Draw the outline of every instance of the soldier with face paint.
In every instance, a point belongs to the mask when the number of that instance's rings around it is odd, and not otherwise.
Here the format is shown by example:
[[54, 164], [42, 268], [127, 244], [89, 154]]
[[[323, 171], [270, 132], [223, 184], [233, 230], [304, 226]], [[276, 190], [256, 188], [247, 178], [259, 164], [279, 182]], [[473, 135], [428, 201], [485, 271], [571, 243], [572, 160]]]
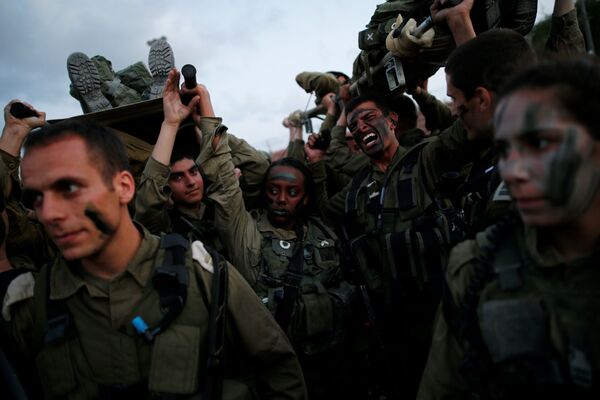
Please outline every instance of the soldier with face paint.
[[303, 163], [293, 158], [285, 158], [271, 164], [265, 176], [262, 195], [263, 203], [262, 208], [251, 213], [243, 207], [242, 195], [234, 170], [226, 131], [205, 136], [205, 145], [199, 157], [205, 176], [216, 184], [208, 196], [215, 204], [215, 223], [221, 238], [229, 249], [232, 263], [242, 271], [262, 301], [288, 335], [301, 361], [311, 399], [350, 398], [355, 395], [356, 373], [360, 368], [353, 368], [347, 343], [349, 316], [353, 312], [352, 303], [354, 288], [346, 282], [341, 263], [340, 243], [333, 231], [314, 215], [315, 187], [311, 173]]
[[471, 241], [461, 243], [452, 251], [447, 272], [448, 293], [437, 319], [432, 347], [420, 389], [419, 399], [464, 398], [475, 392], [482, 398], [511, 399], [516, 398], [573, 399], [599, 398], [600, 382], [596, 373], [600, 368], [600, 325], [597, 318], [600, 312], [600, 272], [598, 265], [600, 253], [600, 123], [597, 114], [600, 109], [600, 60], [592, 58], [566, 61], [540, 66], [524, 73], [508, 85], [500, 99], [494, 119], [500, 172], [514, 200], [518, 214], [487, 229]]

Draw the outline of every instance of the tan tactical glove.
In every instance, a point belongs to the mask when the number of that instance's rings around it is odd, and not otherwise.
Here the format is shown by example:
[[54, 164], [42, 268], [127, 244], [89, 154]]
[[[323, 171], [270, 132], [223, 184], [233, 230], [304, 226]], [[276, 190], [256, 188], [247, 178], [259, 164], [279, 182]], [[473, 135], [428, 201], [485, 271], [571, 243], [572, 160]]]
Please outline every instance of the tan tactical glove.
[[[284, 126], [288, 127], [300, 127], [302, 124], [302, 112], [301, 110], [297, 110], [293, 112], [284, 120]], [[287, 122], [287, 126], [286, 125]]]
[[400, 37], [394, 38], [392, 37], [395, 27], [401, 26], [403, 19], [400, 13], [396, 21], [386, 39], [386, 48], [394, 55], [400, 57], [409, 58], [416, 56], [422, 48], [431, 47], [435, 34], [433, 27], [429, 29], [419, 38], [416, 37], [410, 34], [417, 26], [416, 20], [410, 18], [402, 30]]

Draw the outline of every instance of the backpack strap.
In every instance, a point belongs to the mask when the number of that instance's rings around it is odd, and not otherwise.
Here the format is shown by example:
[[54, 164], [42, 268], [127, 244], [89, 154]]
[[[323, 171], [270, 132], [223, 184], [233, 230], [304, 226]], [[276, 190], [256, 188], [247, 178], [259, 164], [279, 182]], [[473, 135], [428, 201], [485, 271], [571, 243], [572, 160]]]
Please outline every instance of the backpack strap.
[[226, 320], [227, 308], [228, 276], [228, 265], [221, 255], [212, 248], [204, 246], [211, 256], [213, 261], [213, 276], [211, 292], [211, 300], [209, 312], [208, 343], [206, 365], [206, 373], [204, 378], [203, 399], [212, 400], [222, 399], [224, 364]]
[[181, 235], [177, 233], [170, 233], [162, 236], [160, 245], [165, 251], [162, 265], [156, 268], [152, 280], [153, 285], [159, 296], [159, 303], [162, 310], [168, 310], [163, 317], [153, 329], [149, 328], [140, 316], [137, 316], [131, 321], [138, 333], [143, 334], [146, 340], [152, 342], [155, 336], [166, 329], [177, 317], [184, 308], [187, 297], [187, 291], [189, 283], [189, 273], [185, 265], [185, 257], [186, 253], [189, 248], [189, 241]]
[[355, 211], [357, 207], [358, 203], [358, 196], [361, 190], [361, 184], [368, 176], [370, 172], [369, 166], [365, 166], [352, 178], [351, 183], [350, 191], [346, 194], [346, 202], [345, 209], [346, 213]]
[[43, 266], [40, 270], [34, 289], [35, 310], [45, 310], [35, 319], [34, 340], [34, 347], [38, 353], [44, 346], [58, 343], [64, 340], [68, 329], [71, 324], [70, 314], [69, 314], [65, 299], [52, 300], [50, 297], [51, 289], [51, 284], [52, 268], [56, 262], [50, 262]]
[[300, 228], [297, 244], [286, 271], [283, 277], [283, 298], [281, 302], [278, 306], [274, 317], [284, 332], [286, 332], [290, 322], [292, 313], [298, 294], [303, 277], [304, 259], [304, 243], [303, 239], [304, 233], [302, 228]]

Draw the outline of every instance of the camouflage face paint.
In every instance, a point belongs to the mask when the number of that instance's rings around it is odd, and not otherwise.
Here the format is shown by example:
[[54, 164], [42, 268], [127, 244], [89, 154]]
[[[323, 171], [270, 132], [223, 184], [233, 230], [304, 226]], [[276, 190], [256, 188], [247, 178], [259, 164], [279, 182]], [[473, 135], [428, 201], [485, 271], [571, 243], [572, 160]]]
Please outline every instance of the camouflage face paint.
[[546, 192], [549, 199], [554, 206], [562, 208], [566, 216], [573, 217], [580, 215], [589, 207], [600, 186], [600, 168], [593, 162], [593, 156], [595, 149], [595, 144], [589, 135], [585, 134], [574, 127], [568, 127], [564, 140], [549, 162], [546, 186]]
[[563, 112], [550, 91], [523, 90], [510, 95], [501, 101], [495, 115], [496, 137], [500, 157], [499, 164], [502, 177], [505, 181], [524, 221], [535, 226], [548, 226], [570, 221], [582, 214], [590, 205], [600, 185], [600, 168], [594, 158], [597, 143], [585, 128]]
[[90, 202], [86, 206], [84, 213], [94, 224], [99, 231], [106, 235], [110, 235], [114, 233], [115, 229], [109, 226], [104, 220], [94, 206]]
[[271, 175], [270, 174], [269, 180], [284, 180], [290, 182], [294, 182], [296, 181], [296, 177], [293, 173], [289, 172], [277, 172], [275, 174]]

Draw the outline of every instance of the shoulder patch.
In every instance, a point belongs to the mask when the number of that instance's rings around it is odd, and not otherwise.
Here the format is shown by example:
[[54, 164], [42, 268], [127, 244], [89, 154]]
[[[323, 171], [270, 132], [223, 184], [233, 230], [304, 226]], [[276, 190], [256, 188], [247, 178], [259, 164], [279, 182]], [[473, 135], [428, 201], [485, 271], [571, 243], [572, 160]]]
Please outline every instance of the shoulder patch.
[[209, 252], [205, 249], [204, 244], [200, 241], [194, 241], [191, 246], [192, 252], [192, 258], [200, 264], [203, 268], [211, 273], [214, 273], [213, 259]]
[[35, 281], [32, 272], [29, 272], [22, 274], [12, 280], [7, 289], [2, 305], [2, 310], [1, 310], [3, 319], [7, 322], [11, 320], [11, 306], [16, 303], [34, 297], [34, 291]]
[[512, 199], [508, 190], [508, 188], [505, 182], [501, 181], [494, 193], [492, 200], [494, 202], [508, 202], [512, 201]]

